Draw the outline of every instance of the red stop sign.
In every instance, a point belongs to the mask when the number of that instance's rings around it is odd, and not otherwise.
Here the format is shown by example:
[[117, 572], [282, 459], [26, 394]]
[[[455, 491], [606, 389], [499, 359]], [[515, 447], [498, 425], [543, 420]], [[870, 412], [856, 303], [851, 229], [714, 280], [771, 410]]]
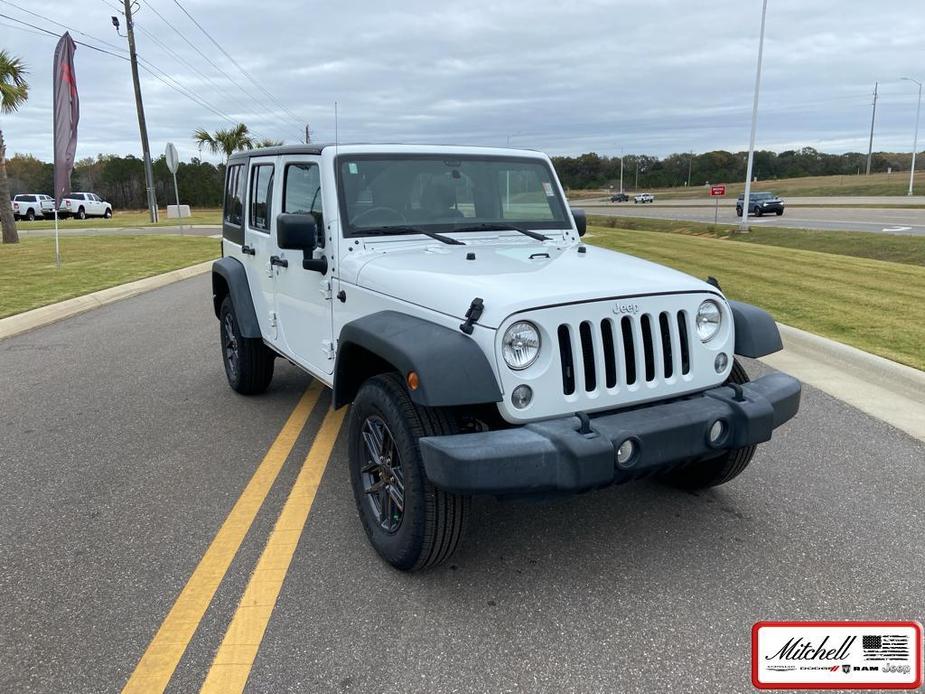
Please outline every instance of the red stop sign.
[[726, 192], [726, 185], [715, 185], [710, 187], [710, 196], [724, 196]]

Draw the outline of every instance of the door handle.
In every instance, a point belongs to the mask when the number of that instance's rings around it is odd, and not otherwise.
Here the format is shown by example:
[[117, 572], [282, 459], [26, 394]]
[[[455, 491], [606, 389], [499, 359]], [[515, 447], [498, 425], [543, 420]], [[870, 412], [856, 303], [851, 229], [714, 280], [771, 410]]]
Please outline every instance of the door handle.
[[241, 252], [245, 254], [251, 255], [255, 255], [257, 253], [256, 252], [255, 248], [248, 246], [250, 245], [244, 244], [241, 248]]
[[288, 267], [288, 260], [275, 255], [270, 257], [270, 264], [273, 265], [286, 268]]

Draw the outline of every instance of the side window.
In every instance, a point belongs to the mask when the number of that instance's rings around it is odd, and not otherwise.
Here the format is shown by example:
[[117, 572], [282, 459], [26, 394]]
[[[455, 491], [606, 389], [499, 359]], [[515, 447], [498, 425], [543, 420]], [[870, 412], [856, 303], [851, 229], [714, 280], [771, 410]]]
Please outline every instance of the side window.
[[323, 216], [320, 175], [319, 165], [312, 163], [296, 163], [286, 165], [284, 173], [284, 183], [282, 207], [284, 213], [304, 214], [312, 214], [319, 228], [323, 228]]
[[242, 201], [240, 180], [243, 165], [234, 165], [229, 167], [226, 175], [226, 179], [224, 199], [224, 222], [238, 227], [242, 224], [242, 210], [243, 206]]
[[271, 163], [252, 166], [250, 175], [251, 185], [249, 199], [249, 226], [253, 229], [269, 232], [272, 212], [271, 206], [274, 172], [274, 167]]

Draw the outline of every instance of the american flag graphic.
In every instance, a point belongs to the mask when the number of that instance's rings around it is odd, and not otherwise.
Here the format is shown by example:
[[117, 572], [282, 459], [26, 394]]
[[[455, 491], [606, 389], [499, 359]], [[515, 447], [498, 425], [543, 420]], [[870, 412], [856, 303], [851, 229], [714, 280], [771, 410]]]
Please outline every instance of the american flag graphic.
[[870, 661], [903, 660], [908, 660], [910, 655], [908, 635], [884, 634], [882, 635], [863, 635], [862, 640], [863, 659]]

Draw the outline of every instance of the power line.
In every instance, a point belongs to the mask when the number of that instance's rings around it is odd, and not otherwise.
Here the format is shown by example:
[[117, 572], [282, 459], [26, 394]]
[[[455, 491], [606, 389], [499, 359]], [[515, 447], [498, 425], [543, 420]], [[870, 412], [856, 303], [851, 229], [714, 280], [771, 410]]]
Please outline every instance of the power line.
[[126, 51], [125, 49], [102, 39], [78, 30], [72, 29], [61, 23], [32, 11], [19, 6], [9, 0], [0, 0], [2, 2], [30, 15], [78, 34], [86, 37], [116, 50]]
[[215, 40], [178, 0], [172, 0], [183, 12], [218, 49], [227, 58], [236, 66], [241, 73], [265, 94], [278, 106], [288, 114], [297, 122], [301, 124], [306, 121], [293, 113], [260, 83], [251, 76], [224, 48], [219, 42]]
[[[147, 7], [167, 25], [171, 29], [176, 33], [208, 63], [217, 71], [221, 73], [225, 78], [244, 93], [253, 102], [261, 101], [243, 87], [238, 80], [234, 79], [230, 74], [218, 65], [175, 26], [168, 20], [148, 1]], [[282, 122], [286, 122], [279, 114], [270, 113], [275, 117]], [[301, 128], [303, 124], [299, 121], [295, 121], [298, 122]]]
[[[60, 38], [60, 35], [43, 27], [35, 25], [13, 17], [0, 13], [0, 17], [5, 18], [39, 31], [56, 38]], [[128, 57], [86, 43], [81, 41], [75, 40], [75, 44], [83, 46], [108, 55], [128, 61]], [[28, 32], [32, 34], [37, 32]]]

